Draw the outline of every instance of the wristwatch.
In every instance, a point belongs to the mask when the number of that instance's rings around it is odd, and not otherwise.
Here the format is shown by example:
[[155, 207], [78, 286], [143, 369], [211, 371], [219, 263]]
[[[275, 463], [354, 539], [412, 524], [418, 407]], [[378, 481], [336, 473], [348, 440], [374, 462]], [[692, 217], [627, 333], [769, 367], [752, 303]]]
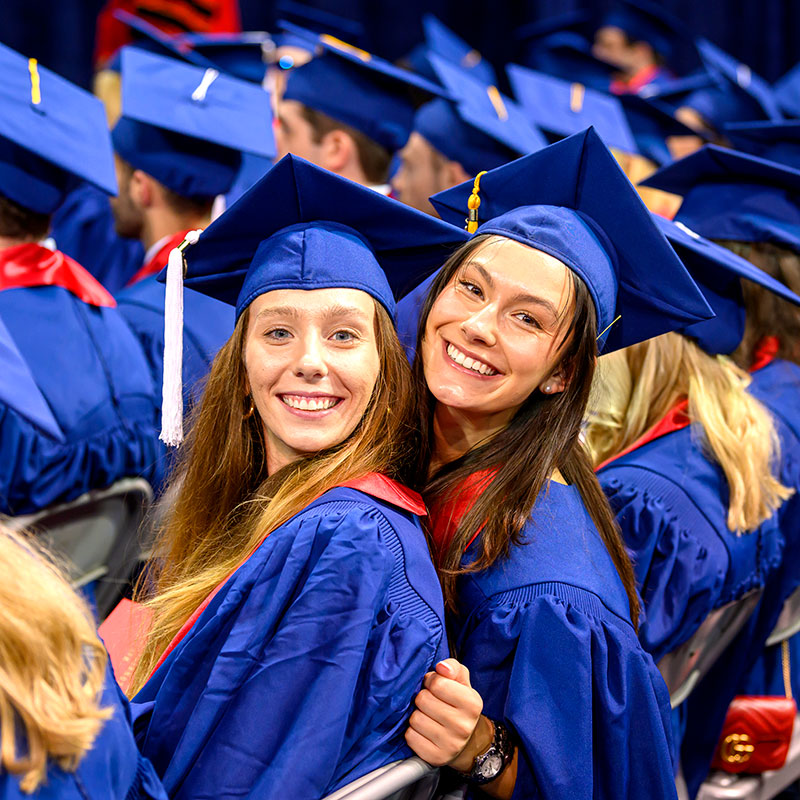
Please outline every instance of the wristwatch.
[[472, 783], [478, 785], [483, 785], [493, 781], [500, 775], [513, 758], [514, 748], [508, 731], [502, 723], [491, 721], [494, 729], [493, 741], [487, 750], [480, 754], [475, 759], [471, 772], [461, 774]]

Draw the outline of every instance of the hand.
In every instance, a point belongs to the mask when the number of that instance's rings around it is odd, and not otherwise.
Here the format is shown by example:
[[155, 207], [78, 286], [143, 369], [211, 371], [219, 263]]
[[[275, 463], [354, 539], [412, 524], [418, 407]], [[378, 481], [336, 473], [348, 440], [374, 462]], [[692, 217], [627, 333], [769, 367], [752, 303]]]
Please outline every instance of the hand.
[[471, 688], [468, 669], [456, 660], [451, 658], [438, 663], [435, 672], [426, 673], [423, 688], [415, 698], [416, 709], [411, 715], [405, 737], [407, 743], [418, 756], [435, 767], [447, 765], [463, 772], [470, 772], [476, 756], [488, 749], [493, 739], [493, 727], [490, 721], [481, 715], [483, 704], [479, 693]]

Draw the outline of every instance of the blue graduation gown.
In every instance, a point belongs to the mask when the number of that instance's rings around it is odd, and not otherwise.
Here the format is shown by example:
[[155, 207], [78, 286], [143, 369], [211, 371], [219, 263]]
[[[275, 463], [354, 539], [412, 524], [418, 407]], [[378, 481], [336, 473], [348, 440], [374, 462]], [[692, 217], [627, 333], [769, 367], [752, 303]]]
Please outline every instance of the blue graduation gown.
[[131, 716], [128, 702], [116, 683], [109, 666], [100, 707], [113, 709], [113, 716], [105, 722], [99, 735], [74, 772], [64, 771], [54, 763], [48, 769], [46, 782], [33, 794], [23, 793], [19, 785], [19, 777], [0, 771], [0, 800], [167, 800], [167, 796], [151, 764], [138, 752], [131, 729]]
[[144, 254], [144, 248], [139, 240], [120, 237], [116, 232], [113, 215], [108, 196], [102, 191], [88, 183], [83, 183], [69, 194], [53, 216], [51, 228], [51, 235], [58, 249], [80, 262], [112, 294], [124, 287], [141, 265]]
[[[198, 400], [202, 392], [203, 384], [218, 351], [231, 335], [235, 324], [235, 312], [232, 306], [187, 288], [184, 292], [184, 329], [183, 378], [184, 398], [186, 403]], [[157, 281], [156, 276], [152, 275], [142, 279], [118, 293], [116, 298], [120, 312], [139, 340], [145, 353], [158, 394], [158, 407], [160, 412], [163, 371], [164, 340], [165, 285]]]
[[448, 654], [443, 629], [443, 606], [439, 584], [418, 519], [410, 512], [351, 488], [335, 487], [268, 536], [252, 556], [223, 584], [199, 618], [134, 699], [135, 730], [142, 752], [152, 761], [172, 800], [269, 798], [316, 799], [378, 767], [412, 755], [403, 740], [407, 722], [424, 674]]
[[33, 512], [55, 503], [68, 501], [91, 489], [106, 487], [122, 477], [141, 476], [156, 485], [163, 479], [155, 426], [156, 410], [154, 386], [142, 350], [117, 309], [89, 305], [61, 286], [40, 286], [29, 288], [11, 288], [0, 291], [0, 317], [7, 327], [65, 438], [57, 444], [30, 425], [12, 409], [0, 408], [0, 512], [13, 515]]
[[[668, 693], [651, 657], [642, 648], [631, 623], [627, 596], [615, 567], [576, 488], [552, 482], [538, 500], [524, 534], [524, 544], [512, 545], [510, 555], [487, 570], [462, 576], [459, 587], [459, 614], [450, 620], [457, 657], [469, 668], [472, 685], [483, 697], [485, 715], [505, 723], [516, 735], [520, 748], [514, 798], [553, 800], [675, 798]], [[476, 542], [465, 552], [465, 564], [474, 559]]]

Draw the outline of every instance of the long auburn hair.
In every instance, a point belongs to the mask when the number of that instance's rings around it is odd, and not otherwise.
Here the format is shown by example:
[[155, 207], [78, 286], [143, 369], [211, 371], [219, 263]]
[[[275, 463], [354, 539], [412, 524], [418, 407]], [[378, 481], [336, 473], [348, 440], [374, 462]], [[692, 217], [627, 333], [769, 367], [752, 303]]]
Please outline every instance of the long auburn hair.
[[20, 776], [20, 789], [31, 794], [45, 781], [49, 763], [54, 762], [64, 770], [73, 771], [93, 745], [112, 709], [100, 707], [100, 695], [104, 684], [107, 654], [97, 635], [92, 614], [86, 603], [73, 590], [56, 562], [38, 544], [35, 539], [0, 526], [0, 710], [0, 766], [3, 771]]
[[246, 418], [249, 403], [243, 355], [249, 312], [243, 312], [232, 335], [214, 360], [201, 403], [194, 415], [181, 460], [171, 482], [177, 499], [157, 535], [150, 571], [138, 582], [136, 596], [153, 610], [154, 615], [143, 652], [132, 677], [131, 696], [143, 686], [171, 640], [204, 599], [258, 547], [263, 538], [329, 489], [370, 472], [380, 472], [403, 481], [413, 445], [413, 392], [409, 366], [388, 312], [375, 302], [375, 331], [380, 363], [379, 376], [364, 415], [353, 433], [342, 444], [298, 460], [268, 477], [263, 429], [257, 412]]
[[[745, 332], [741, 343], [731, 357], [742, 369], [749, 369], [754, 362], [756, 350], [760, 341], [767, 336], [777, 336], [779, 340], [778, 357], [800, 365], [800, 307], [793, 305], [767, 289], [746, 279], [742, 282], [746, 313]], [[796, 293], [800, 295], [800, 255], [784, 247], [770, 243], [749, 243], [723, 240], [718, 243], [745, 258]]]
[[[445, 601], [449, 609], [458, 612], [458, 580], [460, 575], [485, 570], [509, 553], [511, 546], [521, 544], [523, 531], [541, 492], [557, 469], [567, 482], [576, 487], [609, 552], [625, 588], [634, 626], [638, 625], [639, 605], [633, 570], [611, 510], [579, 437], [596, 364], [596, 313], [588, 289], [579, 277], [570, 271], [575, 308], [572, 319], [560, 342], [561, 356], [559, 365], [565, 372], [568, 382], [567, 390], [552, 396], [533, 390], [506, 428], [427, 478], [433, 450], [433, 416], [436, 400], [427, 388], [420, 354], [426, 323], [435, 300], [477, 248], [490, 237], [479, 234], [452, 255], [434, 281], [422, 309], [417, 338], [417, 355], [413, 368], [417, 388], [420, 444], [417, 472], [422, 481], [422, 491], [431, 506], [436, 507], [457, 497], [465, 481], [474, 473], [487, 469], [496, 471], [470, 510], [463, 516], [447, 549], [441, 554], [439, 568]], [[483, 528], [477, 557], [468, 565], [462, 565], [464, 551], [477, 530]]]
[[678, 333], [668, 333], [601, 358], [598, 373], [598, 390], [595, 394], [586, 435], [595, 463], [600, 463], [624, 450], [664, 417], [679, 400], [688, 398], [688, 415], [697, 436], [709, 458], [717, 462], [723, 470], [729, 489], [727, 527], [739, 533], [754, 531], [792, 494], [792, 490], [782, 485], [775, 473], [781, 448], [770, 412], [746, 390], [751, 378], [728, 357], [707, 355], [696, 343]]

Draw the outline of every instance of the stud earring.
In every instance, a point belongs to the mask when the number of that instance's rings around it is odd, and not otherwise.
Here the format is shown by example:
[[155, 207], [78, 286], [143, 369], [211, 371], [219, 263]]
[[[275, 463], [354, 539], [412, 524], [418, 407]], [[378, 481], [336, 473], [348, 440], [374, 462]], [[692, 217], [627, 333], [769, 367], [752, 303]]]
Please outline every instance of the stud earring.
[[544, 388], [544, 392], [549, 394], [550, 393], [552, 392], [552, 388], [550, 384], [547, 384]]

